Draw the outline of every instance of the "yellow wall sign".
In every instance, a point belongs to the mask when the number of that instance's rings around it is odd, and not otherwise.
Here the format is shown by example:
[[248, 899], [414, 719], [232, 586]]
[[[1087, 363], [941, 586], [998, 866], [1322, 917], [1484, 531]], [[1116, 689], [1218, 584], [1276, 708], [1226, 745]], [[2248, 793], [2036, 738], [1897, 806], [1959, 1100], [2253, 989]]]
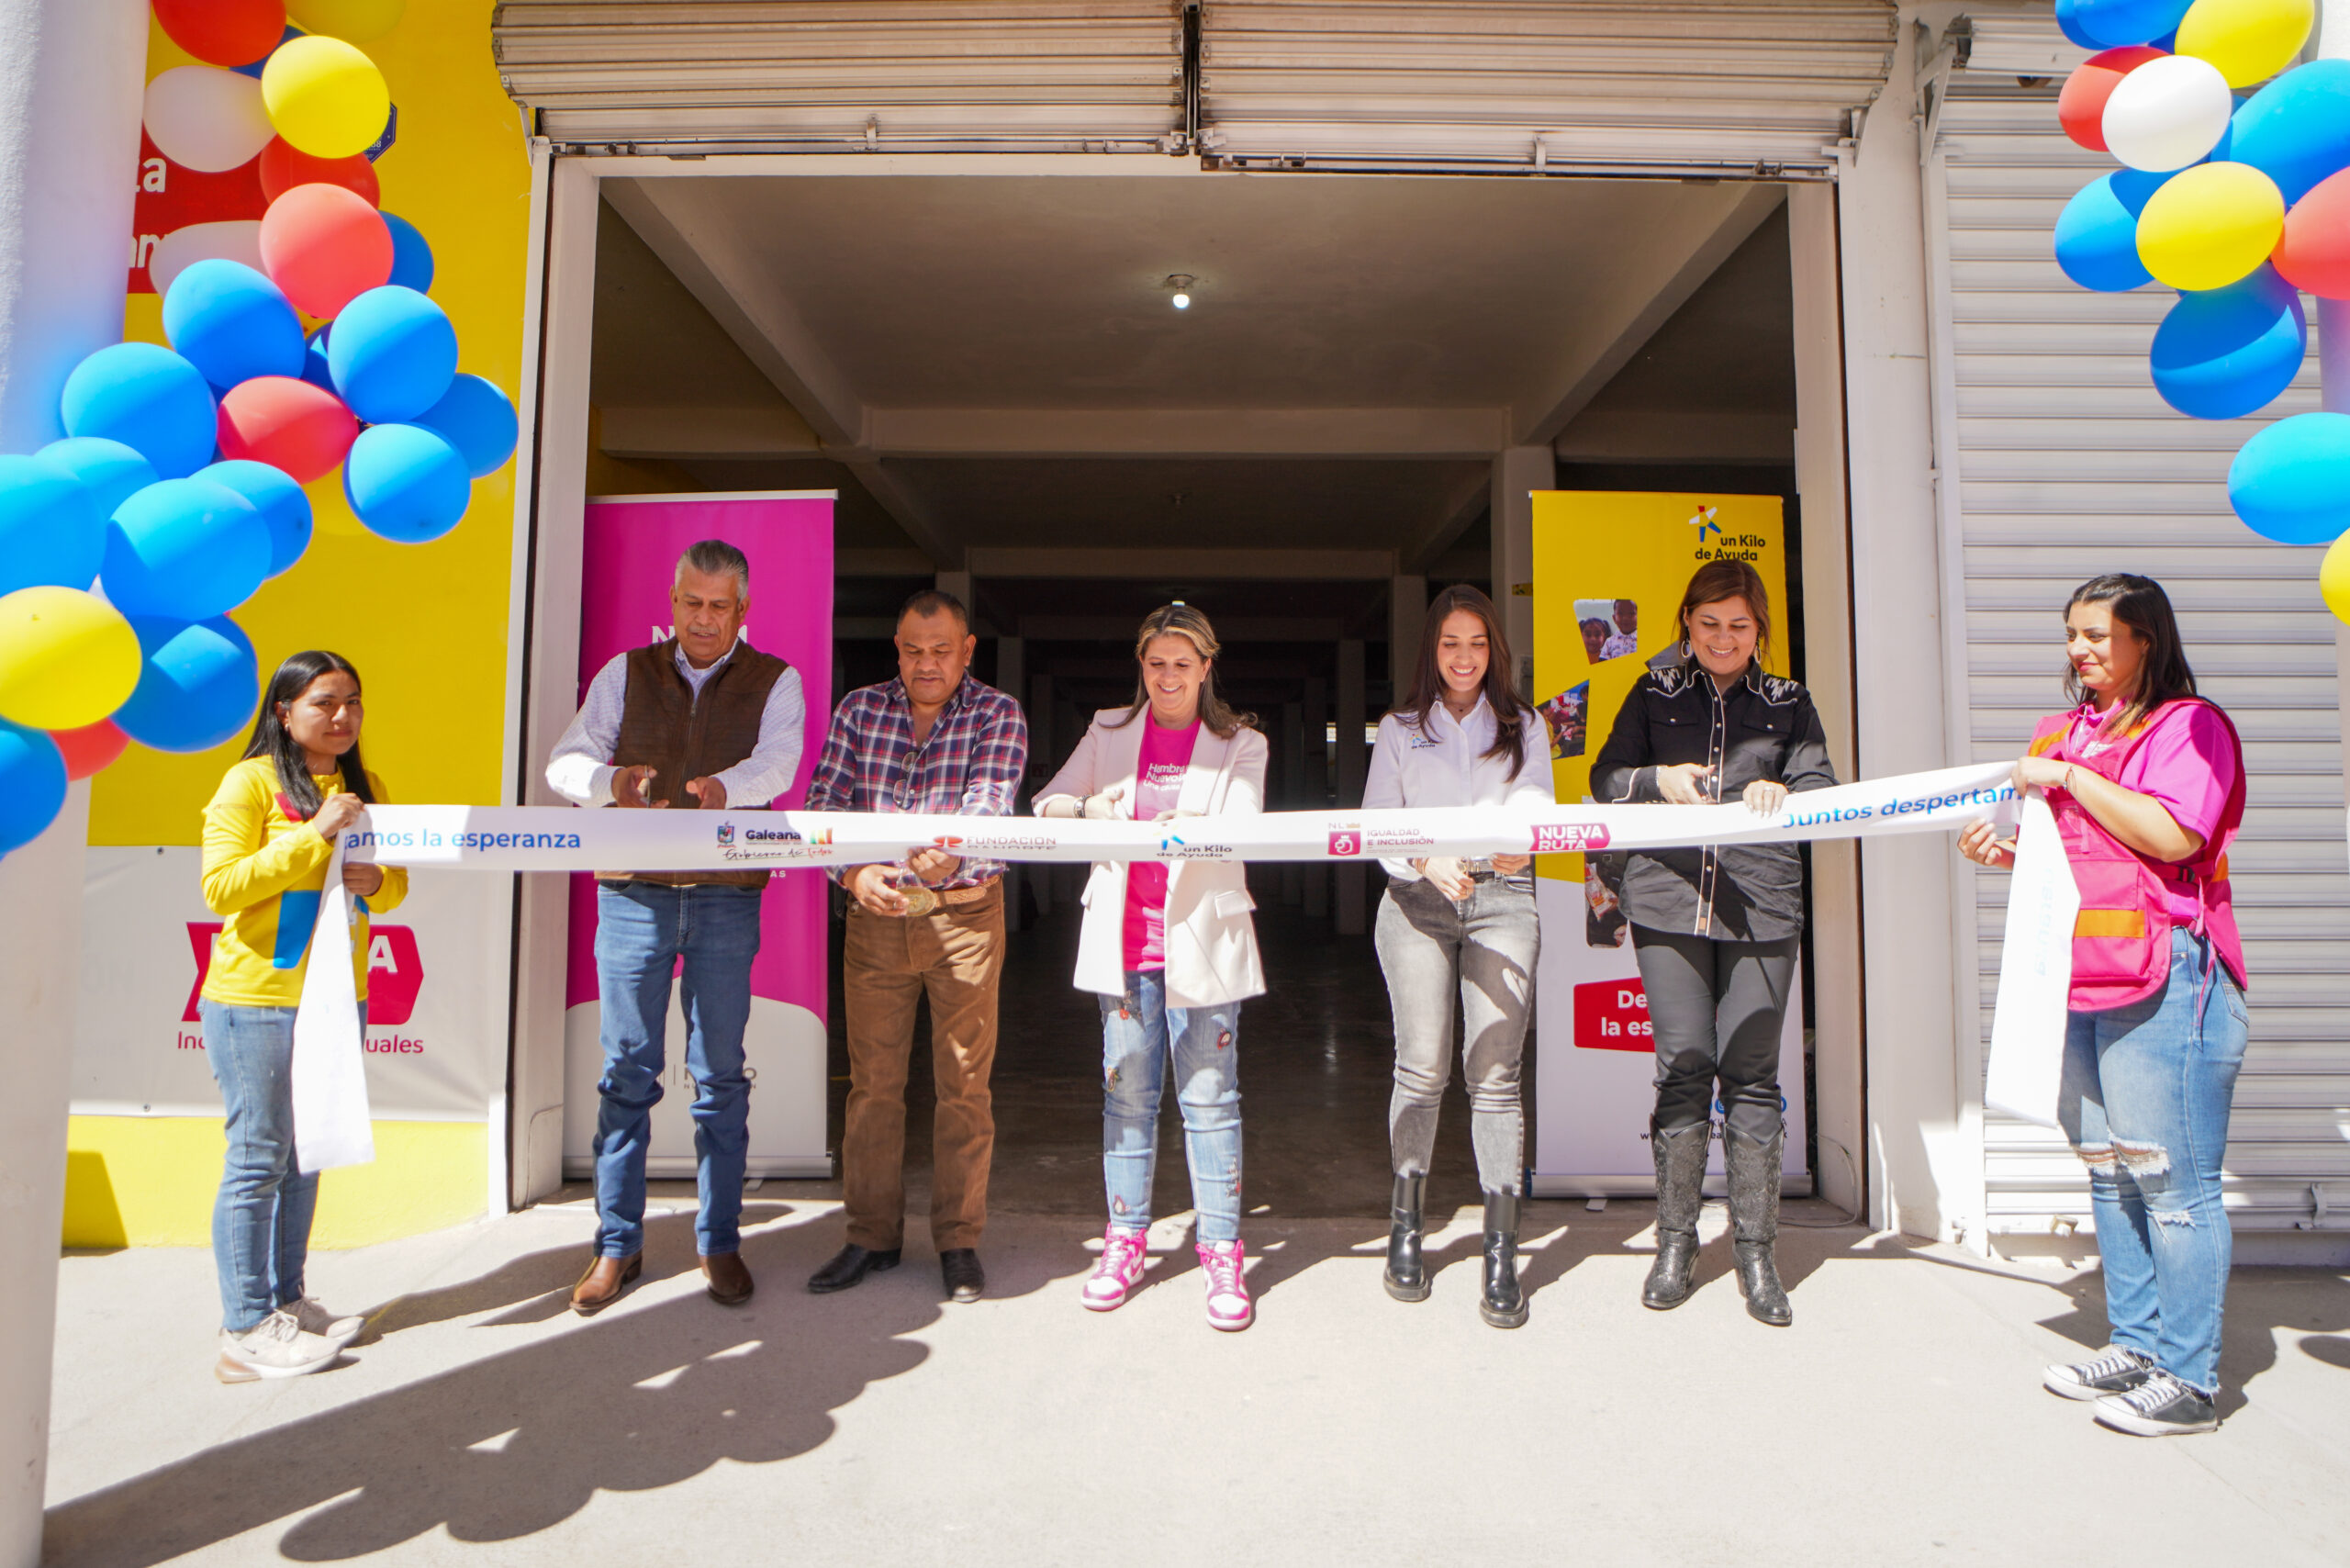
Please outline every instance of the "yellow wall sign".
[[[90, 897], [146, 912], [147, 927], [94, 926], [84, 966], [64, 1231], [68, 1246], [194, 1245], [206, 1238], [225, 1137], [189, 1006], [207, 918], [194, 889], [203, 807], [246, 740], [244, 732], [204, 754], [169, 755], [134, 745], [95, 782], [90, 813]], [[366, 681], [365, 759], [396, 800], [497, 802], [507, 746], [506, 675], [516, 467], [510, 463], [476, 482], [465, 520], [445, 537], [425, 544], [395, 543], [368, 532], [350, 511], [337, 473], [308, 486], [317, 534], [303, 560], [233, 612], [256, 646], [262, 681], [293, 651], [325, 646], [351, 657]], [[327, 1177], [314, 1238], [319, 1246], [353, 1245], [456, 1223], [501, 1199], [490, 1188], [491, 1105], [504, 1075], [507, 916], [503, 892], [484, 885], [420, 894], [395, 920], [412, 928], [422, 961], [414, 1016], [371, 1019], [370, 1081], [377, 1109], [375, 1164]], [[431, 295], [451, 316], [462, 346], [461, 368], [520, 393], [531, 193], [529, 150], [521, 112], [503, 90], [490, 45], [491, 0], [408, 0], [398, 24], [361, 46], [382, 71], [397, 110], [396, 135], [375, 164], [384, 209], [414, 223], [435, 252]], [[140, 291], [127, 303], [126, 337], [162, 342], [160, 298]], [[141, 163], [145, 196], [177, 199], [189, 175], [158, 156]], [[147, 47], [149, 77], [194, 62], [154, 26]], [[439, 1089], [428, 1117], [401, 1082], [429, 1070]], [[148, 268], [163, 234], [125, 236], [133, 268]]]
[[[1755, 565], [1771, 597], [1775, 634], [1767, 664], [1783, 674], [1787, 629], [1783, 502], [1777, 496], [1557, 491], [1533, 495], [1535, 700], [1550, 723], [1556, 799], [1568, 803], [1589, 798], [1590, 767], [1632, 686], [1655, 656], [1678, 647], [1684, 636], [1675, 614], [1689, 578], [1699, 566], [1715, 559], [1741, 559]], [[1543, 857], [1542, 875], [1583, 879], [1582, 856]]]
[[[1782, 499], [1778, 497], [1651, 492], [1537, 492], [1533, 497], [1535, 700], [1550, 723], [1556, 797], [1561, 803], [1589, 800], [1591, 769], [1632, 689], [1653, 663], [1683, 657], [1678, 610], [1692, 574], [1711, 560], [1746, 560], [1761, 574], [1774, 633], [1765, 664], [1781, 674], [1790, 633]], [[1646, 1131], [1652, 1103], [1653, 1035], [1633, 947], [1606, 857], [1590, 867], [1580, 854], [1539, 857], [1538, 908], [1542, 924], [1533, 1170], [1548, 1193], [1583, 1195], [1644, 1192], [1653, 1178]], [[1803, 1171], [1801, 1006], [1796, 1002], [1783, 1044], [1783, 1081], [1790, 1083], [1788, 1157], [1793, 1172]]]

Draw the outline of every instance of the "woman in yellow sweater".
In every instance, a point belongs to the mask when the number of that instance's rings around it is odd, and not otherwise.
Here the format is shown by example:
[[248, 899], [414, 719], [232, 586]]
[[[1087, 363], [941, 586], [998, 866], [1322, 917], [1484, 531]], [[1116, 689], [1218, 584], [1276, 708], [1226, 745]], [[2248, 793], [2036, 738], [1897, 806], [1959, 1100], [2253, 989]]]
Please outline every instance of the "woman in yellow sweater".
[[[289, 656], [273, 677], [242, 759], [229, 770], [205, 812], [202, 875], [206, 903], [224, 919], [198, 1002], [207, 1058], [226, 1105], [228, 1152], [212, 1228], [224, 1316], [217, 1376], [228, 1383], [300, 1375], [330, 1365], [364, 1326], [364, 1317], [334, 1316], [305, 1292], [304, 1271], [319, 1176], [296, 1169], [290, 1076], [294, 1019], [334, 837], [369, 804], [385, 799], [381, 783], [362, 764], [359, 747], [363, 713], [359, 674], [338, 654], [312, 650]], [[353, 958], [364, 1026], [367, 976], [368, 912], [387, 912], [405, 895], [407, 877], [401, 868], [350, 862], [341, 876], [353, 899]]]

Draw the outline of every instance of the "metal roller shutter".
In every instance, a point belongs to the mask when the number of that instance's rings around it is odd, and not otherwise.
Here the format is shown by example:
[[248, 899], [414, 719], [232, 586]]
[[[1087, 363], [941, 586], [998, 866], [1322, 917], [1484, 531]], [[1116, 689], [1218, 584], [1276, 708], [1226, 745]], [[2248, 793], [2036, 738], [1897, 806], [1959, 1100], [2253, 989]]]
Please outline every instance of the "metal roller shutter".
[[[2161, 579], [2176, 602], [2198, 677], [2237, 722], [2248, 748], [2250, 808], [2232, 864], [2251, 973], [2252, 1041], [2235, 1101], [2225, 1199], [2239, 1226], [2275, 1229], [2322, 1224], [2331, 1185], [2340, 1226], [2350, 1195], [2350, 888], [2344, 839], [2343, 721], [2333, 623], [2314, 587], [2320, 551], [2272, 545], [2250, 534], [2228, 510], [2223, 484], [2232, 455], [2261, 422], [2317, 406], [2315, 346], [2295, 387], [2256, 419], [2213, 423], [2176, 414], [2154, 392], [2146, 360], [2151, 334], [2175, 295], [2153, 286], [2121, 296], [2088, 293], [2065, 279], [2050, 256], [2052, 227], [2067, 197], [2113, 163], [2076, 147], [2056, 129], [2053, 85], [2018, 80], [2062, 75], [2080, 57], [2045, 17], [1984, 28], [1939, 117], [1947, 228], [1947, 289], [1936, 310], [1955, 365], [1956, 450], [1942, 461], [1958, 483], [1965, 599], [1965, 677], [1976, 759], [2018, 755], [2036, 717], [2061, 705], [2055, 616], [2070, 588], [2100, 571], [2134, 570]], [[2087, 1223], [2087, 1181], [2057, 1134], [1989, 1115], [1985, 1127], [1987, 1220], [1992, 1230], [2043, 1230], [2062, 1216]], [[2008, 879], [1978, 872], [1982, 1035], [1986, 1046]]]
[[1867, 105], [1883, 85], [1895, 38], [1895, 10], [1879, 0], [1733, 0], [1695, 5], [1624, 4], [1617, 0], [1497, 0], [1435, 5], [1420, 0], [1207, 0], [1203, 26], [1201, 96], [1204, 151], [1248, 167], [1557, 166], [1718, 174], [1827, 172], [1851, 110]]
[[509, 95], [538, 115], [538, 131], [560, 142], [807, 150], [1153, 150], [1178, 144], [1183, 128], [1181, 12], [1173, 0], [509, 0], [492, 14], [495, 56]]

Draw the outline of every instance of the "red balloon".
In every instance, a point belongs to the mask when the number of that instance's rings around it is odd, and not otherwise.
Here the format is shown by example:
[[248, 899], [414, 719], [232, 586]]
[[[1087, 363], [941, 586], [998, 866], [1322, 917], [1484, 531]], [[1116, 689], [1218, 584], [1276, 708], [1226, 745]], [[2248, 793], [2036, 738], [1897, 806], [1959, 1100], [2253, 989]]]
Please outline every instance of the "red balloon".
[[340, 465], [358, 433], [358, 420], [334, 394], [309, 382], [285, 376], [260, 376], [243, 382], [221, 396], [218, 417], [218, 442], [223, 459], [257, 461], [275, 466], [304, 485], [328, 474]]
[[107, 767], [126, 748], [129, 738], [110, 720], [104, 720], [95, 724], [73, 730], [49, 733], [63, 756], [70, 781], [87, 778]]
[[2332, 175], [2311, 189], [2287, 213], [2282, 239], [2270, 258], [2279, 274], [2292, 286], [2322, 298], [2350, 299], [2350, 169]]
[[2078, 145], [2097, 152], [2109, 151], [2102, 131], [2102, 118], [2108, 100], [2125, 74], [2152, 60], [2164, 57], [2167, 51], [2145, 45], [2111, 48], [2092, 56], [2075, 69], [2060, 91], [2057, 116], [2066, 135]]
[[373, 163], [362, 153], [340, 159], [322, 159], [305, 153], [278, 137], [271, 140], [259, 157], [259, 177], [265, 202], [273, 203], [293, 187], [314, 183], [341, 186], [362, 196], [372, 207], [380, 207], [380, 185]]
[[262, 220], [258, 243], [264, 270], [297, 308], [316, 318], [331, 320], [356, 295], [389, 283], [396, 255], [390, 230], [375, 208], [360, 195], [341, 185], [313, 183], [297, 185], [273, 201]]
[[167, 35], [186, 52], [206, 63], [230, 68], [249, 65], [272, 54], [287, 28], [284, 0], [153, 0], [153, 14]]

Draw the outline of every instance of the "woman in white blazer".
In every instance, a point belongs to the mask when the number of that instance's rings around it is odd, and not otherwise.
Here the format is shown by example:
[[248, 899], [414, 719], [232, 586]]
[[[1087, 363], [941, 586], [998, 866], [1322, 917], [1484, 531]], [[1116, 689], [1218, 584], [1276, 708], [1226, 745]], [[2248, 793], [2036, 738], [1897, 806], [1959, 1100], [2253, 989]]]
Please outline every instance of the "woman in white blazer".
[[1213, 667], [1220, 646], [1204, 614], [1178, 601], [1147, 615], [1137, 638], [1138, 689], [1132, 705], [1098, 713], [1071, 756], [1034, 803], [1038, 815], [1167, 823], [1168, 860], [1095, 863], [1085, 895], [1075, 985], [1100, 994], [1103, 1024], [1104, 1172], [1110, 1217], [1100, 1260], [1082, 1290], [1083, 1305], [1104, 1312], [1124, 1303], [1144, 1271], [1161, 1092], [1170, 1058], [1184, 1131], [1210, 1323], [1220, 1330], [1244, 1329], [1253, 1318], [1239, 1235], [1241, 1149], [1237, 1037], [1241, 1001], [1264, 990], [1244, 866], [1233, 860], [1182, 857], [1183, 819], [1261, 812], [1269, 745], [1248, 715], [1234, 712], [1216, 692]]
[[[1431, 1292], [1421, 1254], [1424, 1184], [1458, 1037], [1472, 1104], [1472, 1139], [1484, 1200], [1484, 1274], [1480, 1314], [1495, 1327], [1521, 1327], [1528, 1316], [1515, 1261], [1523, 1161], [1520, 1066], [1540, 939], [1528, 856], [1498, 854], [1483, 860], [1435, 857], [1385, 861], [1391, 882], [1377, 916], [1375, 942], [1391, 993], [1396, 1054], [1390, 1120], [1393, 1191], [1385, 1290], [1399, 1301], [1424, 1301]], [[1365, 808], [1548, 805], [1554, 798], [1546, 724], [1510, 687], [1512, 662], [1494, 605], [1473, 587], [1444, 589], [1428, 609], [1409, 697], [1381, 721], [1365, 789]]]

